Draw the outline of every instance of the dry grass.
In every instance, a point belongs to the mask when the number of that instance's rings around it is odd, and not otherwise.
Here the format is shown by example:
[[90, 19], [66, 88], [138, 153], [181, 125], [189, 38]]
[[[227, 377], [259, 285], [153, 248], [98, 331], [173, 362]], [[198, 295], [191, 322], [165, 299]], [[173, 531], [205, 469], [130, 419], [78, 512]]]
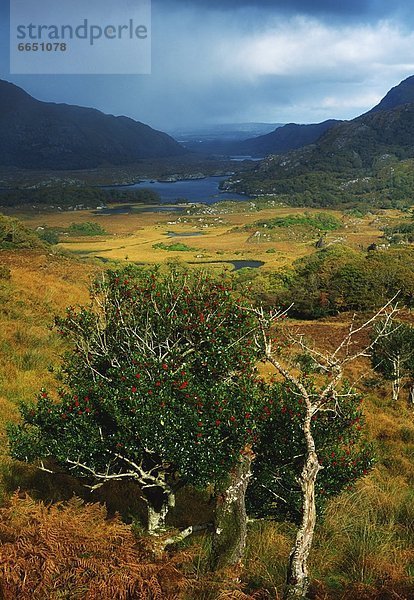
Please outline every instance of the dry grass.
[[379, 589], [386, 587], [390, 589], [413, 589], [412, 571], [414, 564], [413, 533], [413, 492], [403, 477], [390, 476], [385, 470], [380, 468], [369, 477], [360, 482], [353, 492], [342, 495], [331, 503], [318, 530], [312, 562], [313, 573], [316, 578], [325, 582], [325, 586], [342, 593], [356, 585], [371, 587], [377, 594]]
[[33, 399], [43, 385], [52, 389], [57, 385], [54, 375], [50, 371], [50, 366], [60, 365], [60, 357], [65, 349], [57, 333], [51, 330], [54, 314], [62, 314], [67, 305], [85, 303], [88, 298], [88, 287], [92, 272], [92, 268], [71, 259], [50, 255], [35, 251], [19, 251], [9, 252], [3, 251], [0, 255], [0, 263], [9, 267], [11, 271], [11, 281], [0, 280], [0, 472], [3, 476], [0, 480], [0, 497], [4, 492], [4, 475], [10, 473], [12, 467], [7, 455], [5, 432], [6, 423], [17, 418], [17, 405], [19, 401]]
[[[314, 252], [314, 242], [297, 239], [287, 230], [281, 230], [279, 241], [256, 243], [249, 242], [249, 232], [233, 230], [256, 221], [294, 214], [302, 214], [306, 211], [300, 208], [276, 207], [258, 212], [211, 215], [180, 215], [181, 220], [186, 222], [177, 223], [178, 213], [133, 213], [125, 215], [96, 216], [87, 211], [32, 214], [18, 214], [19, 218], [28, 226], [35, 227], [41, 225], [66, 227], [74, 222], [81, 223], [93, 220], [103, 225], [110, 235], [97, 238], [75, 238], [62, 242], [61, 248], [90, 256], [101, 256], [106, 259], [144, 263], [163, 263], [173, 259], [200, 263], [217, 260], [254, 259], [262, 260], [269, 268], [278, 268], [291, 264], [293, 260]], [[353, 247], [366, 247], [373, 242], [378, 242], [382, 235], [380, 225], [402, 217], [398, 211], [384, 211], [374, 218], [370, 215], [360, 219], [343, 215], [338, 211], [326, 211], [326, 209], [312, 209], [313, 213], [321, 211], [328, 212], [343, 221], [342, 229], [329, 233], [327, 237], [328, 242], [339, 241]], [[202, 236], [190, 238], [192, 247], [196, 248], [196, 252], [169, 252], [153, 249], [153, 243], [168, 242], [166, 235], [170, 230], [178, 234], [193, 231], [203, 232]], [[188, 239], [177, 237], [174, 241], [188, 241]], [[265, 253], [269, 249], [274, 249], [276, 253]]]

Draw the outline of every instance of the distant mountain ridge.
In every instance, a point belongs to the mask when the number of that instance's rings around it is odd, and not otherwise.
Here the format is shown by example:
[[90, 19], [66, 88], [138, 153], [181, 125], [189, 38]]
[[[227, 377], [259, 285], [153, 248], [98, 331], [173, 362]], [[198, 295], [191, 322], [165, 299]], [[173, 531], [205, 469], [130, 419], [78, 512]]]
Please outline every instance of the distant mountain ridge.
[[[227, 134], [227, 136], [212, 133], [204, 136], [194, 136], [193, 139], [183, 140], [184, 146], [192, 151], [206, 154], [233, 155], [259, 157], [264, 157], [270, 154], [278, 154], [303, 147], [317, 141], [323, 133], [341, 121], [331, 119], [321, 123], [311, 124], [298, 124], [294, 123], [284, 124], [276, 124], [274, 130], [264, 133], [243, 139], [242, 130], [238, 131], [236, 135]], [[248, 130], [244, 130], [244, 134], [248, 135]]]
[[166, 130], [173, 138], [183, 143], [192, 142], [220, 141], [232, 142], [237, 141], [244, 140], [248, 137], [254, 137], [264, 135], [271, 132], [276, 128], [285, 125], [282, 123], [244, 122], [238, 123], [220, 123], [190, 128], [191, 127]]
[[254, 171], [236, 177], [225, 184], [226, 189], [252, 194], [275, 193], [287, 194], [287, 201], [295, 195], [303, 202], [329, 204], [332, 198], [337, 201], [342, 197], [350, 198], [353, 186], [358, 185], [362, 188], [372, 191], [374, 185], [372, 181], [386, 164], [393, 164], [406, 159], [414, 158], [414, 76], [408, 78], [388, 92], [378, 105], [366, 113], [352, 120], [334, 123], [313, 143], [289, 152], [270, 155], [258, 164]]
[[[349, 123], [340, 120], [330, 119], [323, 122], [314, 124], [302, 124], [290, 123], [280, 127], [269, 133], [246, 139], [240, 142], [234, 142], [228, 145], [212, 142], [202, 149], [206, 150], [243, 155], [249, 155], [255, 157], [283, 154], [292, 150], [296, 150], [315, 143], [319, 143], [321, 137], [328, 131], [342, 123]], [[389, 91], [379, 104], [363, 115], [360, 118], [373, 113], [386, 110], [391, 110], [406, 104], [414, 103], [414, 76], [410, 76]]]
[[342, 121], [332, 119], [316, 124], [300, 124], [290, 123], [276, 129], [272, 132], [261, 136], [244, 140], [239, 146], [240, 154], [255, 156], [265, 156], [269, 154], [277, 154], [302, 147], [315, 142], [329, 129]]
[[16, 85], [0, 80], [0, 165], [31, 169], [77, 169], [94, 168], [99, 166], [128, 164], [141, 159], [150, 158], [159, 158], [184, 154], [185, 150], [172, 138], [166, 134], [125, 116], [118, 117], [105, 114], [95, 109], [63, 104], [50, 103], [37, 100]]

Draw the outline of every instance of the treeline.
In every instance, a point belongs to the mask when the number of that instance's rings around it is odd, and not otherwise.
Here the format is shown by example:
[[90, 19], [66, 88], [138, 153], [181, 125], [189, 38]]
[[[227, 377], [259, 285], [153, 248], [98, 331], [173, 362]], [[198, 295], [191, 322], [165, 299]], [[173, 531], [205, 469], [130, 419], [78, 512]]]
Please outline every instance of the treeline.
[[343, 169], [322, 164], [310, 165], [304, 160], [303, 167], [296, 165], [295, 171], [289, 171], [279, 157], [269, 157], [258, 169], [237, 176], [237, 181], [230, 184], [232, 190], [253, 195], [277, 195], [278, 200], [293, 206], [308, 206], [323, 207], [359, 204], [384, 208], [402, 208], [411, 206], [414, 181], [414, 161], [410, 159], [398, 162], [395, 156], [387, 155], [387, 157], [376, 161], [370, 169], [356, 168]]
[[109, 203], [118, 203], [123, 202], [155, 204], [160, 202], [160, 197], [158, 193], [149, 189], [109, 189], [97, 187], [73, 185], [65, 186], [55, 185], [36, 188], [29, 188], [6, 190], [0, 191], [0, 205], [5, 206], [15, 206], [25, 204], [38, 204], [65, 207], [82, 205], [85, 207], [95, 207]]
[[331, 245], [310, 256], [297, 260], [292, 269], [278, 272], [241, 272], [238, 276], [240, 283], [250, 282], [252, 293], [268, 306], [277, 305], [292, 305], [290, 315], [305, 318], [317, 318], [337, 314], [344, 311], [363, 311], [379, 307], [398, 292], [400, 301], [410, 307], [414, 304], [414, 248], [403, 246], [382, 250], [363, 252], [340, 245]]

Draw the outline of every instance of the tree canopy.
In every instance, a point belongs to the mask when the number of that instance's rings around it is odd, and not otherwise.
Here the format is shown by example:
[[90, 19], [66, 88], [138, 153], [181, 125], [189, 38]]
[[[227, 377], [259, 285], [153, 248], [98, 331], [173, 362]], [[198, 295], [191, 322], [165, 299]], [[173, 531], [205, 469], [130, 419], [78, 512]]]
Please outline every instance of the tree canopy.
[[145, 269], [130, 267], [118, 272], [108, 272], [93, 285], [91, 306], [78, 309], [70, 306], [65, 317], [56, 320], [59, 332], [70, 340], [72, 347], [63, 361], [63, 386], [57, 399], [43, 389], [36, 403], [23, 403], [21, 410], [23, 424], [10, 427], [11, 450], [14, 457], [29, 461], [52, 459], [65, 469], [99, 484], [110, 479], [132, 478], [139, 482], [144, 491], [170, 493], [182, 481], [204, 486], [224, 478], [239, 459], [241, 451], [253, 440], [255, 425], [254, 413], [258, 410], [261, 385], [256, 375], [255, 366], [260, 350], [251, 340], [256, 327], [254, 315], [246, 309], [248, 304], [239, 294], [235, 294], [226, 278], [216, 281], [206, 272], [186, 272], [176, 267], [164, 273], [157, 268]]

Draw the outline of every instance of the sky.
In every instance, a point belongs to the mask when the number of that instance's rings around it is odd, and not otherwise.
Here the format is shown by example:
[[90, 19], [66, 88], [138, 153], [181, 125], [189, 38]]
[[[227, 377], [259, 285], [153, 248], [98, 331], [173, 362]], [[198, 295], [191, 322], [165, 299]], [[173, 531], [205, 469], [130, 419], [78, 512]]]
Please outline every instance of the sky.
[[[90, 106], [111, 114], [128, 116], [165, 131], [191, 129], [217, 123], [258, 122], [281, 123], [315, 123], [329, 118], [350, 119], [368, 110], [380, 100], [390, 88], [414, 73], [414, 13], [411, 0], [256, 0], [152, 0], [152, 72], [145, 75], [11, 75], [9, 63], [9, 0], [0, 0], [0, 78], [16, 84], [40, 100]], [[62, 3], [72, 0], [55, 0]]]

